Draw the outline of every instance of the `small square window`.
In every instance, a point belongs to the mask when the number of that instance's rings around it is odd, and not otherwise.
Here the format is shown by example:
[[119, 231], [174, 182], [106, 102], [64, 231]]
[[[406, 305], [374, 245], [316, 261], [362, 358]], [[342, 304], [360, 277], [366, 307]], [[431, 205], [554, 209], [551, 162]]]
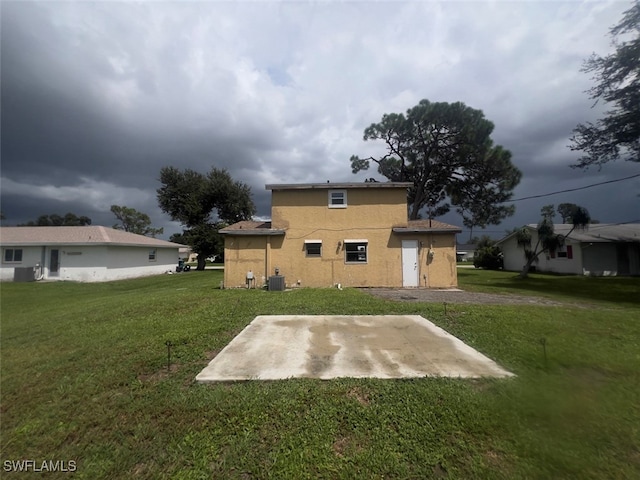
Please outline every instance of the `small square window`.
[[366, 263], [368, 255], [368, 246], [367, 242], [345, 242], [345, 262], [350, 263]]
[[557, 249], [556, 253], [558, 258], [568, 259], [568, 260], [573, 258], [572, 246], [570, 245], [564, 245]]
[[305, 245], [305, 249], [306, 257], [321, 257], [322, 255], [322, 243], [320, 242], [306, 242]]
[[4, 256], [4, 261], [8, 263], [17, 263], [22, 261], [22, 255], [23, 253], [22, 249], [5, 249]]
[[347, 208], [347, 194], [346, 190], [329, 190], [328, 204], [329, 208]]
[[156, 261], [156, 249], [151, 249], [150, 248], [148, 257], [149, 261]]

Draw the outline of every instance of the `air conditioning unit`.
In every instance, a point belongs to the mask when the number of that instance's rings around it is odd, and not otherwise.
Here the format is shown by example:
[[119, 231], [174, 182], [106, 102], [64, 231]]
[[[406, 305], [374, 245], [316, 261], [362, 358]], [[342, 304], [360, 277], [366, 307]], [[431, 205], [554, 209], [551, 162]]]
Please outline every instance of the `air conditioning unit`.
[[365, 252], [366, 250], [366, 246], [362, 245], [357, 247], [357, 251], [361, 252]]
[[275, 276], [271, 276], [269, 277], [268, 288], [269, 291], [284, 291], [285, 289], [285, 276], [276, 275]]
[[35, 274], [34, 267], [16, 267], [14, 270], [14, 282], [31, 282], [35, 281]]

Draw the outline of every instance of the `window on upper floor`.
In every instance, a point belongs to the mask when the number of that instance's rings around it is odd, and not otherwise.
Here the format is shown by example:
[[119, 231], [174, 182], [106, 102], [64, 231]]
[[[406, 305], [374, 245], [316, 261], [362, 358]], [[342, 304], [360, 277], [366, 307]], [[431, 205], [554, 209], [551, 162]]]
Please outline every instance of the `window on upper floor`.
[[347, 194], [346, 190], [328, 190], [328, 204], [329, 208], [347, 208]]
[[345, 240], [345, 263], [367, 263], [368, 259], [368, 240]]
[[322, 257], [322, 240], [305, 240], [305, 251], [306, 257]]
[[17, 263], [22, 262], [23, 249], [5, 249], [4, 252], [4, 262], [9, 263]]

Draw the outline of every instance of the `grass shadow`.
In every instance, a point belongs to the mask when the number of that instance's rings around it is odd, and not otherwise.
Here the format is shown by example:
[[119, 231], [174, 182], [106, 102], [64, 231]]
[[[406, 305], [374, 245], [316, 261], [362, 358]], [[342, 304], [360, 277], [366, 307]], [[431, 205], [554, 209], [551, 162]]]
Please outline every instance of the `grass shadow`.
[[513, 272], [467, 270], [469, 271], [458, 271], [458, 277], [461, 288], [465, 289], [495, 293], [507, 293], [523, 295], [534, 295], [557, 299], [570, 299], [574, 302], [578, 299], [583, 299], [589, 302], [603, 302], [633, 306], [640, 306], [640, 277], [599, 277], [577, 276], [545, 274], [535, 273], [523, 279]]

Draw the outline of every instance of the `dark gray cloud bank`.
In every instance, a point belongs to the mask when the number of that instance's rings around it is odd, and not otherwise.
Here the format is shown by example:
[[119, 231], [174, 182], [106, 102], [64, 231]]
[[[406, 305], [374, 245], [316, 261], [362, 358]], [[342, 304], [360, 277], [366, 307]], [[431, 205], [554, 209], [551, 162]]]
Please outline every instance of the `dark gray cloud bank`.
[[[167, 165], [207, 172], [212, 166], [228, 168], [233, 177], [251, 185], [261, 218], [269, 216], [269, 197], [265, 183], [360, 181], [376, 172], [350, 174], [349, 156], [380, 155], [384, 145], [361, 141], [363, 129], [386, 113], [403, 112], [425, 98], [434, 101], [461, 101], [482, 111], [496, 126], [493, 139], [511, 151], [524, 179], [514, 193], [516, 198], [579, 187], [639, 173], [638, 164], [621, 162], [585, 172], [568, 168], [579, 155], [567, 148], [572, 129], [579, 123], [598, 118], [604, 107], [593, 107], [585, 92], [593, 83], [580, 69], [583, 61], [593, 52], [604, 54], [612, 50], [607, 33], [631, 4], [627, 2], [279, 2], [3, 2], [1, 6], [2, 209], [8, 225], [25, 222], [42, 214], [71, 212], [92, 217], [94, 224], [112, 225], [116, 220], [108, 210], [111, 204], [127, 205], [149, 214], [155, 225], [164, 226], [167, 235], [180, 230], [156, 205], [159, 169]], [[497, 235], [509, 227], [537, 221], [542, 204], [569, 202], [585, 205], [600, 222], [640, 221], [640, 178], [626, 181], [540, 199], [517, 202], [517, 214], [491, 230]], [[442, 220], [461, 225], [460, 217], [452, 213]]]

